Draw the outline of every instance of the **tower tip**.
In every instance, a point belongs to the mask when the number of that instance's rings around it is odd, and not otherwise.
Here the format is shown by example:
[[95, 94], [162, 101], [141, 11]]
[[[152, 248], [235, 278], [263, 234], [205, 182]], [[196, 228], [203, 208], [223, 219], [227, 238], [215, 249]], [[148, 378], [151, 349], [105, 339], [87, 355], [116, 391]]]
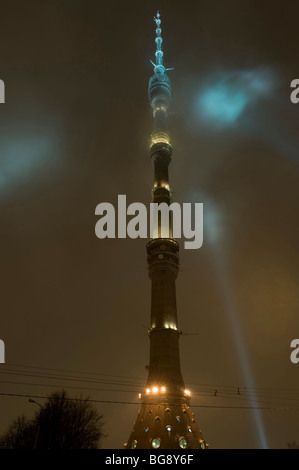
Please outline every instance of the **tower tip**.
[[159, 10], [158, 10], [156, 14], [156, 16], [154, 16], [154, 20], [158, 26], [159, 23], [160, 25], [161, 23], [161, 22]]

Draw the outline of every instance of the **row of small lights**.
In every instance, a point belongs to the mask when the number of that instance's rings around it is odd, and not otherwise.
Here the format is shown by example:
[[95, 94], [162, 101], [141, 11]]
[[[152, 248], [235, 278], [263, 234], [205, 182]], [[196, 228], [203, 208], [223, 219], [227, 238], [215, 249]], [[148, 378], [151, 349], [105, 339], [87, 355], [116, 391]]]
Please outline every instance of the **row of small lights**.
[[168, 328], [172, 329], [177, 330], [177, 327], [173, 324], [171, 324], [165, 323], [164, 326], [167, 330]]
[[[163, 325], [165, 329], [172, 329], [177, 330], [177, 328], [175, 324], [169, 323], [164, 323], [164, 325]], [[157, 325], [153, 324], [151, 329], [154, 329], [156, 326]]]
[[[159, 392], [159, 388], [157, 386], [153, 386], [155, 387], [152, 387], [152, 389], [148, 388], [146, 390], [146, 394], [150, 394], [151, 392], [155, 394]], [[163, 394], [164, 392], [165, 394], [166, 390], [165, 386], [162, 386], [160, 390]]]
[[[147, 395], [151, 393], [156, 394], [159, 392], [159, 388], [156, 386], [155, 386], [151, 388], [153, 389], [148, 388], [146, 389], [146, 393]], [[191, 391], [187, 389], [186, 390], [185, 388], [184, 393], [186, 396], [191, 396]], [[160, 388], [160, 392], [164, 393], [166, 392], [166, 388], [167, 387], [163, 386]], [[139, 393], [139, 398], [141, 398], [141, 393]]]

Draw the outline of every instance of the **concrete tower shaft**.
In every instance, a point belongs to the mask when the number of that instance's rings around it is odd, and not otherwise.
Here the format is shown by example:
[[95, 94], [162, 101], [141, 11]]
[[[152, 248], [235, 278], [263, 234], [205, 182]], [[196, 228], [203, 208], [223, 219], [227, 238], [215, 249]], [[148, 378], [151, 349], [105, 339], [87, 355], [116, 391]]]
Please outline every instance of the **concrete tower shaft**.
[[[185, 385], [181, 374], [179, 344], [180, 332], [178, 328], [176, 297], [176, 283], [179, 267], [179, 244], [172, 238], [172, 225], [171, 210], [168, 222], [167, 238], [163, 236], [164, 230], [161, 218], [158, 218], [158, 231], [147, 244], [147, 258], [149, 275], [152, 287], [151, 294], [151, 326], [148, 332], [150, 341], [150, 352], [149, 363], [146, 367], [148, 371], [148, 378], [145, 388], [141, 394], [141, 406], [131, 434], [125, 447], [135, 449], [166, 449], [205, 448], [206, 444], [196, 423], [194, 415], [190, 408], [190, 391], [185, 389]], [[149, 81], [148, 95], [153, 112], [154, 123], [151, 138], [150, 157], [154, 167], [154, 185], [152, 191], [152, 203], [165, 203], [169, 206], [172, 201], [169, 180], [168, 169], [172, 156], [172, 149], [167, 124], [167, 113], [171, 98], [171, 84], [166, 72], [172, 69], [166, 69], [163, 62], [161, 19], [159, 11], [154, 19], [156, 26], [156, 62], [152, 63], [154, 67], [154, 74]]]
[[181, 373], [179, 349], [179, 336], [177, 315], [176, 294], [175, 282], [177, 277], [179, 260], [178, 255], [179, 246], [175, 240], [166, 238], [157, 238], [151, 240], [147, 245], [149, 276], [151, 280], [152, 287], [151, 294], [151, 329], [149, 330], [150, 344], [150, 363], [147, 367], [149, 371], [147, 386], [153, 386], [156, 384], [163, 384], [173, 396], [174, 394], [179, 398], [184, 393], [185, 387]]

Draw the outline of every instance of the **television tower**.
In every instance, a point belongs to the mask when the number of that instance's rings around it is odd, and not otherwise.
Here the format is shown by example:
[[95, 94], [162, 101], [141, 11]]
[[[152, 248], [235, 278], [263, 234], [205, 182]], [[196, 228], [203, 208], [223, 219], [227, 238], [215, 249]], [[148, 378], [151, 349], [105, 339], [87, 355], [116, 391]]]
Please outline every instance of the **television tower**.
[[[140, 395], [141, 401], [141, 406], [131, 434], [125, 447], [129, 449], [205, 449], [207, 445], [197, 424], [190, 408], [190, 391], [186, 389], [181, 373], [179, 349], [179, 341], [180, 333], [178, 329], [175, 282], [178, 274], [179, 262], [179, 245], [176, 240], [172, 238], [172, 221], [171, 212], [167, 228], [163, 225], [160, 216], [156, 230], [147, 245], [147, 260], [152, 287], [151, 296], [151, 327], [148, 333], [150, 341], [150, 359], [148, 368], [148, 377], [145, 389]], [[150, 156], [154, 167], [154, 186], [152, 190], [152, 202], [170, 205], [172, 201], [168, 175], [168, 167], [171, 161], [172, 149], [169, 134], [167, 128], [167, 112], [171, 97], [171, 85], [170, 80], [166, 72], [171, 69], [165, 68], [163, 58], [160, 15], [158, 11], [154, 19], [156, 26], [156, 47], [154, 69], [154, 74], [149, 81], [148, 93], [150, 104], [153, 110], [154, 126], [151, 136]]]

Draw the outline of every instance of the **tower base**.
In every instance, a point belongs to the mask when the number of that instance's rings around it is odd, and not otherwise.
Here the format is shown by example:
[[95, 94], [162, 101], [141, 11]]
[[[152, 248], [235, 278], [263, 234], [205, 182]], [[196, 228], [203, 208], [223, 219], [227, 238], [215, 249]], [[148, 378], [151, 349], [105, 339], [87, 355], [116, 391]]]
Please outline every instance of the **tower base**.
[[195, 421], [194, 414], [191, 410], [189, 404], [187, 402], [173, 405], [165, 403], [159, 404], [143, 403], [140, 409], [132, 431], [128, 441], [125, 445], [125, 449], [205, 449], [207, 446], [203, 438], [202, 433]]

